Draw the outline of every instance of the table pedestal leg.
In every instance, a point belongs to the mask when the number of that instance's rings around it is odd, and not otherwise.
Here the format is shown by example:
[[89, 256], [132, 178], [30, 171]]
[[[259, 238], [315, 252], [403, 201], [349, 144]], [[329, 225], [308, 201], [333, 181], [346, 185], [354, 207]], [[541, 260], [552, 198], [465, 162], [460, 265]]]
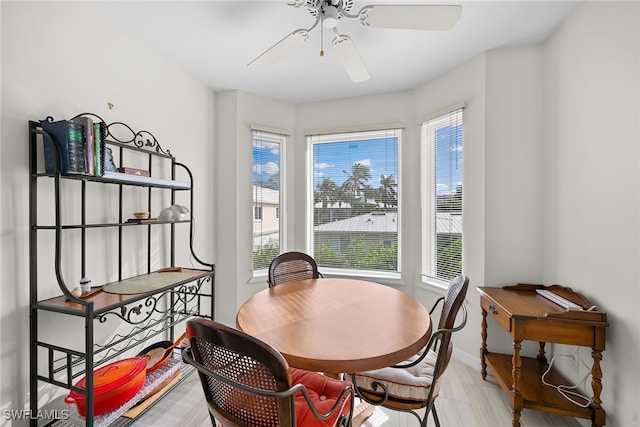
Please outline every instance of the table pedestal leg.
[[545, 353], [545, 342], [539, 342], [539, 351], [537, 356], [537, 360], [543, 363], [547, 363], [547, 359]]
[[512, 423], [512, 427], [520, 427], [520, 422], [521, 412], [523, 408], [523, 402], [520, 390], [521, 368], [521, 359], [520, 355], [521, 345], [521, 341], [513, 341], [513, 348], [514, 350], [512, 360], [512, 378], [513, 380], [512, 393], [513, 418]]
[[593, 396], [591, 400], [591, 404], [593, 408], [593, 413], [592, 426], [596, 427], [604, 425], [605, 419], [605, 413], [601, 406], [602, 402], [600, 398], [602, 390], [602, 385], [601, 381], [602, 377], [602, 372], [600, 362], [602, 359], [602, 352], [596, 349], [592, 348], [592, 356], [593, 360], [592, 371], [592, 380], [591, 384], [593, 392]]
[[485, 356], [487, 352], [487, 346], [486, 342], [487, 336], [487, 312], [484, 310], [482, 310], [481, 329], [481, 334], [482, 342], [480, 351], [481, 361], [481, 376], [483, 380], [486, 380], [487, 368], [486, 359], [485, 361]]

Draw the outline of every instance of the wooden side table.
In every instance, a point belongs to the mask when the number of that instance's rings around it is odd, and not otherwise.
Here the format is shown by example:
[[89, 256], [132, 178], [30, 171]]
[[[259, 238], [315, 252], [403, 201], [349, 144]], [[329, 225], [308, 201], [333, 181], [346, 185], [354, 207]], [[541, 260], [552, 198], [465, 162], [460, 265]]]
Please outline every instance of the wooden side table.
[[[512, 427], [520, 426], [521, 410], [525, 408], [592, 420], [592, 426], [601, 426], [605, 424], [606, 413], [601, 404], [602, 374], [600, 364], [605, 345], [606, 314], [597, 310], [586, 311], [591, 305], [584, 297], [568, 288], [557, 285], [550, 286], [520, 284], [503, 287], [477, 287], [481, 297], [482, 318], [481, 375], [486, 380], [487, 366], [493, 372], [498, 382], [509, 397], [513, 412]], [[571, 403], [554, 388], [544, 385], [540, 379], [549, 366], [545, 353], [546, 342], [591, 347], [593, 360], [591, 385], [593, 393], [589, 406], [585, 408]], [[511, 335], [513, 342], [513, 355], [488, 352], [486, 343], [488, 313]], [[548, 289], [583, 307], [585, 311], [568, 311], [536, 293], [537, 288]], [[536, 357], [525, 357], [521, 355], [521, 344], [523, 340], [539, 341], [539, 350]], [[552, 368], [545, 379], [554, 384], [570, 384], [565, 378]]]

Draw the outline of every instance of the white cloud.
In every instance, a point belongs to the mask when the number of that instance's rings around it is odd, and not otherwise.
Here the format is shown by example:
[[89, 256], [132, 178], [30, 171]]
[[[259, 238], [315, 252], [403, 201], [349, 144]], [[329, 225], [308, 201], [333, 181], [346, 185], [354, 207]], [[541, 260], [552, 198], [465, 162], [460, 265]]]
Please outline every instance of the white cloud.
[[253, 170], [256, 173], [262, 174], [263, 173], [270, 175], [277, 173], [279, 171], [279, 167], [276, 163], [272, 162], [269, 162], [265, 164], [260, 164], [254, 165]]
[[314, 169], [319, 170], [325, 169], [335, 166], [327, 163], [317, 163], [314, 165]]
[[364, 166], [370, 167], [371, 165], [371, 160], [369, 159], [365, 159], [358, 161], [354, 162], [354, 166], [356, 164], [360, 164]]

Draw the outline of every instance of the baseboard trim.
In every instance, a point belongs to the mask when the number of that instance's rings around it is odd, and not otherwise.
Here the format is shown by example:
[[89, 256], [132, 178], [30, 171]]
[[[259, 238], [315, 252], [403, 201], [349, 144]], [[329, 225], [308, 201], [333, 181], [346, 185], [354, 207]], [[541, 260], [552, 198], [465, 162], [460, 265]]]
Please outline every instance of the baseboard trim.
[[471, 354], [458, 349], [454, 347], [454, 351], [452, 356], [457, 360], [474, 369], [479, 372], [481, 365], [479, 357], [471, 355]]

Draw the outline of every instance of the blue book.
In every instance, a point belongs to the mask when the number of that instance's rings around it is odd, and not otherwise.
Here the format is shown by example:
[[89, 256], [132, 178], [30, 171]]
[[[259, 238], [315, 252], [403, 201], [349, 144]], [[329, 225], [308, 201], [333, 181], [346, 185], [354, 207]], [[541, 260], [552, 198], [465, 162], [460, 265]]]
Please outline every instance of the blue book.
[[[43, 130], [50, 136], [58, 149], [61, 173], [84, 173], [85, 164], [84, 159], [83, 137], [82, 124], [72, 121], [60, 120], [61, 121], [50, 122], [46, 121], [42, 123]], [[56, 173], [56, 168], [55, 158], [56, 154], [55, 149], [46, 141], [44, 141], [44, 147], [45, 169], [46, 173]]]

